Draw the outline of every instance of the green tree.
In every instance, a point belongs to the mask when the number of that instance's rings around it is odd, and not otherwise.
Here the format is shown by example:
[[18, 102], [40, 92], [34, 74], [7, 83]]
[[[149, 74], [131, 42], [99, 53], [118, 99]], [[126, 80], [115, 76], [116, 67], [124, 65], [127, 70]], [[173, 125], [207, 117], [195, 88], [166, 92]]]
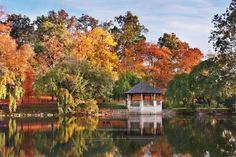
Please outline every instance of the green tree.
[[1, 68], [0, 71], [0, 99], [6, 99], [6, 97], [9, 101], [9, 112], [11, 113], [16, 111], [17, 107], [17, 100], [18, 100], [23, 97], [24, 91], [24, 90], [22, 86], [24, 79], [23, 77], [18, 77], [14, 72], [7, 70], [9, 69]]
[[80, 31], [84, 31], [85, 32], [90, 31], [95, 28], [98, 27], [98, 20], [93, 17], [92, 17], [88, 15], [82, 14], [82, 15], [78, 20], [78, 27]]
[[82, 61], [78, 66], [78, 70], [79, 70], [83, 79], [87, 81], [87, 83], [85, 87], [88, 94], [88, 98], [93, 99], [106, 99], [112, 94], [113, 82], [112, 75], [102, 69], [91, 64], [87, 61]]
[[179, 74], [181, 75], [176, 75], [174, 79], [171, 81], [169, 83], [167, 87], [166, 98], [167, 104], [171, 106], [172, 107], [190, 107], [192, 103], [193, 95], [192, 90], [191, 92], [190, 85], [189, 74]]
[[118, 43], [116, 47], [118, 54], [119, 58], [121, 58], [123, 57], [122, 53], [123, 54], [124, 49], [140, 41], [145, 39], [144, 33], [148, 32], [148, 30], [145, 26], [141, 24], [137, 16], [132, 14], [129, 10], [125, 15], [121, 15], [117, 17], [115, 17], [115, 22], [114, 27], [110, 29], [111, 34], [112, 33], [114, 37], [116, 42]]
[[218, 53], [216, 60], [219, 64], [221, 68], [225, 71], [224, 79], [228, 81], [228, 84], [235, 84], [236, 72], [235, 74], [236, 60], [236, 42], [235, 44], [236, 38], [236, 24], [235, 26], [236, 20], [236, 0], [232, 0], [230, 6], [226, 10], [226, 12], [221, 15], [218, 14], [214, 16], [213, 20], [214, 28], [211, 33], [210, 40], [212, 42], [216, 52]]
[[158, 43], [157, 44], [161, 47], [166, 47], [170, 49], [171, 51], [176, 50], [184, 49], [189, 47], [188, 43], [182, 41], [177, 37], [175, 33], [167, 34], [169, 33], [165, 33], [164, 33], [162, 38], [161, 36], [158, 40]]
[[103, 29], [108, 31], [110, 28], [111, 30], [111, 28], [113, 24], [111, 20], [109, 21], [104, 22], [100, 23], [99, 23], [98, 19], [95, 18], [91, 16], [84, 14], [82, 14], [82, 15], [78, 20], [77, 28], [79, 31], [86, 32], [93, 30], [93, 29], [98, 27], [103, 28]]
[[90, 112], [97, 111], [97, 106], [94, 102], [89, 100], [100, 99], [100, 98], [105, 99], [111, 94], [113, 83], [111, 75], [96, 67], [92, 66], [89, 62], [83, 61], [79, 63], [71, 61], [72, 62], [63, 62], [59, 64], [50, 70], [46, 75], [39, 78], [35, 81], [34, 88], [41, 94], [48, 94], [52, 96], [57, 98], [58, 107], [60, 112], [66, 114], [72, 112], [72, 113], [79, 109], [84, 110]]
[[80, 100], [83, 100], [87, 98], [87, 93], [85, 87], [87, 83], [87, 81], [83, 79], [83, 78], [78, 69], [78, 66], [74, 64], [62, 63], [63, 64], [58, 64], [56, 67], [51, 69], [46, 75], [41, 77], [35, 82], [34, 86], [36, 90], [37, 91], [41, 94], [49, 94], [49, 95], [57, 97], [58, 106], [60, 113], [62, 113], [66, 114], [71, 112], [76, 111], [77, 108]]
[[119, 99], [124, 97], [124, 93], [130, 89], [135, 85], [142, 81], [142, 80], [139, 76], [134, 73], [130, 72], [128, 72], [120, 74], [119, 79], [115, 82], [113, 90], [113, 98], [118, 99]]
[[19, 14], [20, 15], [13, 14], [9, 14], [8, 17], [7, 22], [9, 22], [11, 26], [10, 36], [14, 39], [15, 39], [18, 46], [19, 47], [25, 44], [30, 44], [32, 41], [32, 36], [34, 32], [34, 27], [32, 22], [31, 24], [31, 20], [27, 16]]
[[226, 98], [227, 96], [225, 92], [225, 81], [221, 78], [222, 74], [222, 72], [220, 68], [212, 59], [207, 59], [209, 60], [204, 61], [194, 68], [192, 72], [190, 73], [191, 81], [191, 90], [193, 91], [196, 98], [201, 98], [205, 100], [208, 104], [209, 105], [211, 105], [212, 101], [213, 100], [214, 100], [218, 103], [220, 102], [222, 98]]

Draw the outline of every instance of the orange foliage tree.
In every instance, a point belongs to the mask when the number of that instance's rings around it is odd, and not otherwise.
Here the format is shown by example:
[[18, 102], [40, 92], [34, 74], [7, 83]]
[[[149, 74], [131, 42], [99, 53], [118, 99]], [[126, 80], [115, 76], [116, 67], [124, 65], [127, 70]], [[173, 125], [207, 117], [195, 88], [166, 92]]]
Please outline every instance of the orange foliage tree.
[[[39, 74], [45, 74], [49, 69], [54, 67], [61, 61], [62, 61], [65, 55], [64, 51], [64, 47], [62, 43], [59, 42], [56, 36], [53, 36], [49, 38], [45, 38], [45, 40], [41, 43], [42, 47], [43, 47], [41, 52], [37, 53], [37, 54], [35, 57], [36, 61], [37, 61], [35, 65], [37, 66], [36, 68]], [[39, 65], [41, 66], [38, 66]]]
[[[202, 52], [197, 48], [190, 48], [188, 43], [184, 42], [172, 43], [169, 41], [163, 45], [158, 45], [151, 43], [146, 42], [143, 40], [125, 49], [123, 53], [123, 56], [120, 61], [120, 68], [119, 72], [121, 73], [125, 72], [130, 71], [137, 73], [145, 79], [150, 81], [153, 85], [158, 87], [165, 88], [170, 80], [172, 79], [175, 74], [190, 73], [193, 68], [200, 63], [203, 56]], [[170, 46], [168, 47], [165, 46]]]
[[165, 48], [159, 48], [156, 44], [150, 43], [143, 41], [142, 41], [138, 43], [129, 47], [129, 49], [126, 49], [123, 54], [124, 54], [123, 57], [120, 62], [120, 71], [121, 73], [129, 71], [135, 72], [144, 78], [151, 81], [154, 85], [160, 86], [162, 87], [167, 84], [165, 83], [172, 78], [172, 68], [170, 60], [172, 53], [169, 49]]
[[187, 42], [184, 42], [179, 39], [176, 35], [177, 34], [171, 33], [173, 34], [164, 33], [163, 37], [160, 37], [158, 43], [159, 46], [163, 48], [164, 47], [165, 47], [172, 51], [172, 55], [173, 54], [171, 58], [173, 65], [173, 73], [176, 74], [186, 73], [190, 73], [193, 68], [200, 63], [202, 58], [203, 58], [203, 53], [197, 48], [191, 48]]
[[179, 74], [184, 73], [190, 73], [194, 67], [200, 63], [203, 56], [202, 52], [197, 48], [188, 48], [186, 49], [174, 50], [173, 52], [174, 54], [172, 60], [173, 58], [174, 67], [173, 67], [175, 72]]
[[16, 41], [9, 36], [9, 33], [10, 29], [7, 24], [1, 23], [0, 26], [0, 80], [0, 99], [8, 99], [9, 101], [9, 111], [13, 113], [16, 109], [16, 101], [22, 97], [23, 95], [23, 82], [25, 78], [25, 70], [27, 69], [28, 65], [28, 60], [32, 57], [33, 53], [29, 45], [24, 45], [19, 48], [17, 48], [17, 46]]

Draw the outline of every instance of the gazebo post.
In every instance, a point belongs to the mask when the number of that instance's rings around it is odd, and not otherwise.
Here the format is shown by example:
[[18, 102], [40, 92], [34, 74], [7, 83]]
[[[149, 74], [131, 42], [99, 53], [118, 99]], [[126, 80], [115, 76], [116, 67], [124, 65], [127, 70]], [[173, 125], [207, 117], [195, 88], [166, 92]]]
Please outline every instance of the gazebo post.
[[130, 95], [128, 93], [126, 99], [127, 97], [127, 107], [129, 108], [131, 104], [131, 102]]
[[143, 94], [141, 93], [140, 106], [140, 108], [143, 108]]
[[154, 107], [157, 106], [156, 95], [157, 94], [154, 94], [154, 98], [153, 103]]

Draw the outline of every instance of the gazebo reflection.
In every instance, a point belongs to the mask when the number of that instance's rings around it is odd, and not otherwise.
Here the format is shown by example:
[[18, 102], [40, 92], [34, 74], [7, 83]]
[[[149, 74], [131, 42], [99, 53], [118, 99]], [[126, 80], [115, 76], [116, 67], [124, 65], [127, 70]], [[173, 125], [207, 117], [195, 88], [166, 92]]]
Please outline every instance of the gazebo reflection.
[[113, 118], [109, 118], [101, 119], [99, 121], [97, 130], [115, 131], [127, 133], [130, 136], [149, 136], [162, 135], [162, 116], [160, 115], [129, 115], [129, 117], [122, 117], [118, 118], [118, 117]]
[[130, 116], [127, 122], [127, 128], [128, 134], [139, 135], [161, 135], [162, 133], [162, 116], [160, 115], [135, 115], [131, 116]]

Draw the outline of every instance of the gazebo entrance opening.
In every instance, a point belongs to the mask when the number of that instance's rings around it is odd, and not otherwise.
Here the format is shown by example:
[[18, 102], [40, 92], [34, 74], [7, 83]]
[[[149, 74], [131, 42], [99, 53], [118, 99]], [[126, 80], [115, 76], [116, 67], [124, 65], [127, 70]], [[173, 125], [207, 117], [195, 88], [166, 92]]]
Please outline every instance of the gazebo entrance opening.
[[143, 105], [146, 107], [150, 106], [154, 106], [154, 101], [156, 101], [155, 96], [156, 98], [155, 94], [143, 94]]
[[151, 106], [149, 107], [154, 106], [155, 103], [154, 102], [159, 100], [159, 95], [157, 94], [152, 94], [146, 93], [148, 94], [130, 94], [130, 102], [131, 100], [130, 105], [132, 107], [140, 107], [141, 102], [143, 105], [144, 106], [146, 107]]

